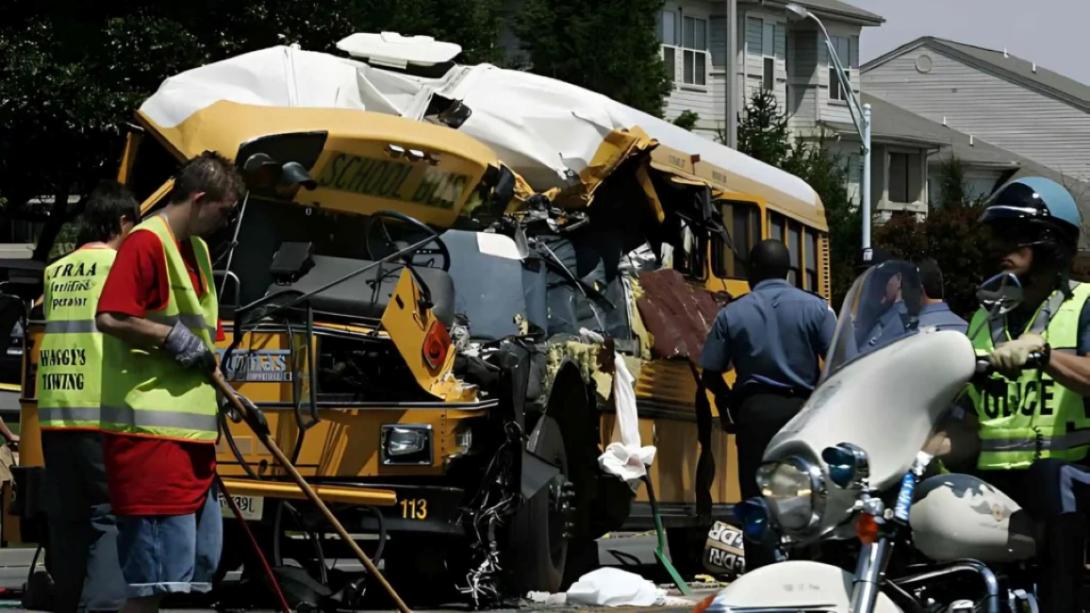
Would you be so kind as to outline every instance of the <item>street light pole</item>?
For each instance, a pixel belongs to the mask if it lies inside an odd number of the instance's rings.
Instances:
[[[731,148],[737,149],[738,114],[740,110],[739,80],[737,76],[738,29],[737,18],[737,0],[726,0],[725,35],[725,44],[726,54],[724,91],[726,139],[726,145]]]
[[[838,82],[846,96],[850,115],[861,141],[861,148],[863,168],[861,191],[862,236],[862,257],[864,263],[869,263],[872,257],[871,238],[871,108],[869,104],[863,105],[844,74],[844,69],[827,30],[822,21],[810,11],[791,1],[785,7],[790,17],[792,15],[800,19],[811,19],[818,25],[825,39],[831,62],[835,70]],[[829,83],[830,91],[834,84]]]
[[[863,262],[869,264],[872,258],[871,239],[871,183],[871,104],[863,104],[862,112],[863,126],[862,146],[863,162],[861,196],[862,220],[862,251]]]

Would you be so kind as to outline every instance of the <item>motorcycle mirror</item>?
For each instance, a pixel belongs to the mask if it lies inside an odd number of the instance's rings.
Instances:
[[[1008,272],[1002,272],[984,281],[978,288],[976,295],[981,304],[989,313],[989,319],[1005,315],[1014,310],[1022,303],[1024,291],[1022,285],[1015,274]]]

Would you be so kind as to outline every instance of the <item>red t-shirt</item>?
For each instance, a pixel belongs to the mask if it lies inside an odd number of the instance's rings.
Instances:
[[[130,516],[165,515],[182,515],[196,512],[202,505],[215,474],[216,452],[214,445],[106,432],[102,440],[111,502],[114,513]],[[117,313],[144,318],[148,312],[164,308],[169,298],[169,284],[164,253],[159,237],[150,231],[133,232],[122,244],[105,283],[97,308],[98,313]],[[207,289],[202,285],[191,243],[187,241],[178,245],[198,295],[203,295]],[[217,341],[223,338],[222,326],[218,322]]]

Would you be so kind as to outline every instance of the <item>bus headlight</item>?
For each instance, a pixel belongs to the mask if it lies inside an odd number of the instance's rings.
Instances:
[[[423,465],[432,464],[432,429],[430,424],[388,424],[381,427],[381,441],[382,461],[383,465]]]
[[[824,481],[821,470],[817,465],[797,456],[791,456],[780,461],[767,463],[760,467],[757,474],[757,483],[762,495],[778,525],[786,532],[795,533],[806,531],[818,521],[823,510],[824,494]]]

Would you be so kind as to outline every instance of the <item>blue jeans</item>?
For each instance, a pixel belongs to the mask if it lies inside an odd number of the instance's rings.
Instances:
[[[223,542],[222,521],[216,488],[211,487],[203,507],[193,514],[173,516],[118,516],[118,552],[124,576],[128,584],[128,597],[133,598],[157,596],[175,593],[207,592],[211,590],[213,577],[219,563]]]

